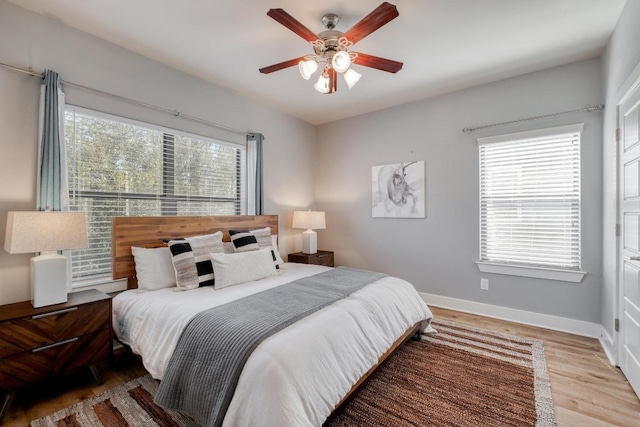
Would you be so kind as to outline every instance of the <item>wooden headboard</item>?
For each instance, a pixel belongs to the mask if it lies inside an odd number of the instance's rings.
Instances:
[[[278,215],[263,215],[261,216],[176,216],[148,217],[114,217],[112,224],[112,279],[119,279],[128,278],[128,289],[137,289],[137,281],[135,275],[135,265],[131,250],[131,246],[151,248],[164,246],[163,240],[214,233],[221,230],[224,234],[223,241],[230,241],[229,230],[249,230],[267,227],[271,227],[271,234],[278,234]]]

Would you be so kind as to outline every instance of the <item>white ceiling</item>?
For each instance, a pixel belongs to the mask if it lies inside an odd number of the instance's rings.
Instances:
[[[364,77],[350,90],[340,78],[336,94],[324,95],[313,90],[316,75],[309,81],[302,80],[296,66],[264,76],[258,68],[312,53],[312,48],[307,42],[265,14],[271,8],[282,8],[315,33],[324,31],[320,18],[329,11],[341,17],[336,29],[344,32],[379,5],[383,0],[235,0],[10,0],[15,4],[59,20],[66,24],[182,71],[236,91],[313,124],[320,124],[599,55],[606,44],[624,5],[624,0],[390,0],[398,9],[400,16],[357,44],[353,50],[404,62],[404,68],[396,74],[358,66],[354,66]]]

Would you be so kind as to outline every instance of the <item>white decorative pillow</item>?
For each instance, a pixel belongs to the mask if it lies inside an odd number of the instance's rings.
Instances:
[[[204,286],[210,286],[214,285],[214,273],[209,253],[224,253],[224,249],[222,239],[223,234],[220,231],[210,235],[196,236],[178,240],[173,240],[169,241],[168,245],[172,255],[172,261],[178,288],[186,290],[193,289]]]
[[[176,286],[176,278],[172,263],[171,253],[168,247],[152,248],[133,247],[131,248],[135,263],[136,275],[139,289],[151,291]]]
[[[222,289],[226,287],[262,279],[278,274],[272,259],[271,249],[260,249],[260,250],[229,254],[210,254],[211,259],[215,273],[215,289]]]

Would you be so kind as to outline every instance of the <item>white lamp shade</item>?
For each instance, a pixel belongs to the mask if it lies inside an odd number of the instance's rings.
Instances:
[[[80,212],[21,211],[23,212],[8,212],[4,249],[11,254],[43,252],[72,249],[82,249],[88,246],[85,214]]]
[[[321,75],[314,87],[317,91],[324,94],[329,93],[329,80],[328,76],[324,75]]]
[[[362,75],[354,70],[352,69],[348,69],[343,75],[349,89],[351,88],[358,82]]]
[[[316,61],[312,59],[308,60],[303,60],[298,63],[300,75],[306,80],[309,80],[312,74],[318,69],[318,65]]]
[[[339,51],[333,56],[332,61],[332,67],[336,72],[343,73],[348,70],[348,69],[351,64],[351,60],[349,54],[345,51]]]
[[[292,226],[293,228],[310,230],[317,229],[326,229],[325,216],[325,212],[315,211],[294,211],[293,221]]]

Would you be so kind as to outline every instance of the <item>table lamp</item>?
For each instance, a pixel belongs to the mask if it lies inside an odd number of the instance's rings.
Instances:
[[[31,258],[30,268],[31,300],[34,308],[66,302],[68,277],[67,257],[57,254],[59,250],[81,249],[88,247],[85,213],[81,212],[23,211],[19,212],[8,212],[4,249],[11,254],[30,253],[38,252],[41,254]]]
[[[294,211],[292,227],[300,229],[307,229],[302,234],[303,247],[302,252],[306,254],[313,254],[317,253],[317,234],[314,229],[326,229],[325,220],[325,212],[313,211]]]

